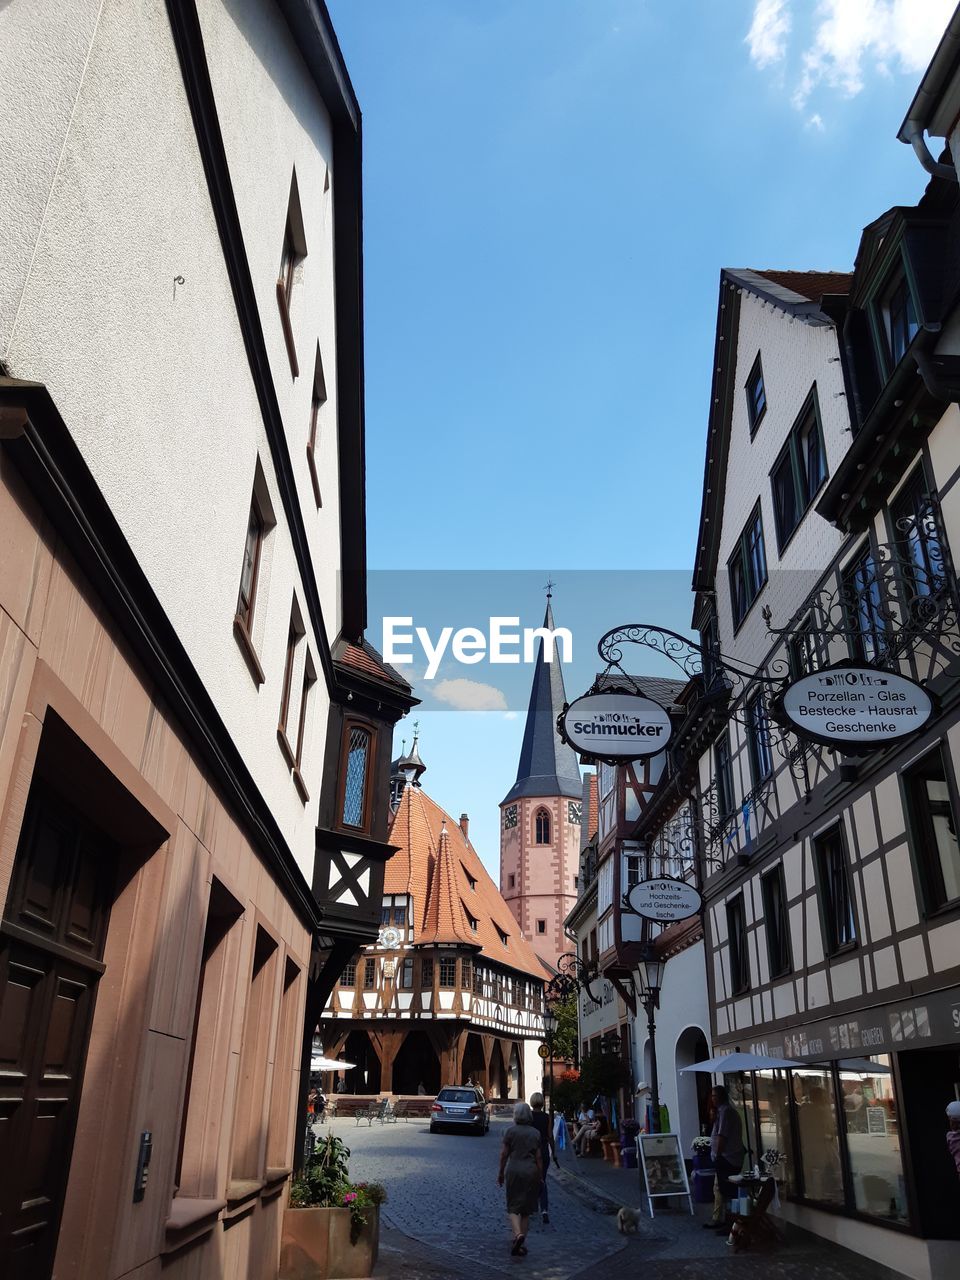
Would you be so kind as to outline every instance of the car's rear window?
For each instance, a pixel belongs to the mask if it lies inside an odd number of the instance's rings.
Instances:
[[[442,1089],[438,1096],[438,1101],[462,1103],[474,1103],[477,1097],[473,1091],[464,1089]]]

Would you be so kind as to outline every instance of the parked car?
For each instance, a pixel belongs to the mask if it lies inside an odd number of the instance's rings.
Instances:
[[[431,1106],[430,1132],[434,1133],[445,1127],[465,1127],[478,1134],[485,1134],[489,1129],[490,1122],[487,1107],[481,1090],[471,1086],[442,1088]]]

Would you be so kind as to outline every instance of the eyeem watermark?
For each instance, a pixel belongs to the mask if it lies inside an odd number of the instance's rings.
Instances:
[[[544,627],[519,629],[520,617],[489,617],[487,632],[475,627],[442,627],[435,641],[427,628],[413,625],[413,616],[387,616],[382,619],[382,653],[385,661],[393,665],[411,665],[415,660],[414,645],[417,641],[427,661],[425,680],[433,680],[448,649],[454,660],[465,665],[473,665],[486,661],[492,664],[516,665],[522,661],[528,664],[537,661],[539,641],[543,640],[545,661],[552,663],[559,647],[560,662],[569,663],[573,660],[573,641],[571,631],[565,627],[549,628]]]

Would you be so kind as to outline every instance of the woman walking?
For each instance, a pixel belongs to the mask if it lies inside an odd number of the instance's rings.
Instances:
[[[540,1135],[541,1145],[540,1151],[543,1177],[539,1193],[539,1206],[542,1225],[549,1225],[549,1207],[547,1177],[551,1155],[555,1165],[559,1166],[556,1149],[553,1127],[544,1109],[543,1093],[537,1092],[531,1096],[530,1103],[532,1110],[532,1123]]]
[[[506,1185],[506,1206],[514,1237],[510,1252],[515,1256],[524,1256],[528,1253],[525,1243],[530,1215],[537,1211],[540,1190],[544,1175],[541,1157],[541,1135],[534,1126],[531,1107],[521,1100],[514,1108],[513,1122],[505,1132],[500,1157],[498,1185]]]

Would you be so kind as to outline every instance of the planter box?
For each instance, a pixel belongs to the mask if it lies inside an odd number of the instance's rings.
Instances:
[[[363,1280],[371,1275],[378,1254],[379,1234],[379,1208],[369,1210],[367,1222],[354,1245],[350,1239],[350,1211],[342,1208],[288,1208],[284,1210],[280,1257],[279,1280]]]

